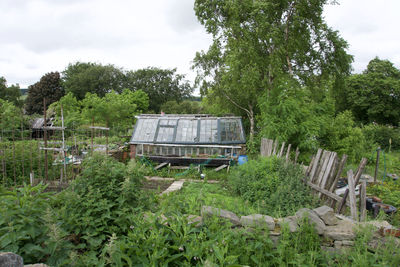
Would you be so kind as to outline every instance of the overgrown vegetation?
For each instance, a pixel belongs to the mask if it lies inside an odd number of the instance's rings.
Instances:
[[[249,162],[234,169],[229,178],[229,182],[233,190],[246,200],[253,204],[261,213],[279,217],[290,215],[296,211],[301,207],[312,207],[315,203],[309,190],[302,181],[303,177],[303,173],[300,167],[291,163],[287,163],[282,159],[274,157],[268,158],[260,158]]]

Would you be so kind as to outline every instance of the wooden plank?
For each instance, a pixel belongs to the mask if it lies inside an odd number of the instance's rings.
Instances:
[[[296,146],[295,157],[294,163],[296,164],[298,159],[298,157],[300,153],[298,146],[297,148]]]
[[[339,158],[337,154],[338,153],[334,153],[336,154],[333,164],[332,168],[327,179],[327,180],[326,184],[324,188],[328,190],[329,190],[331,186],[334,181],[339,164]]]
[[[168,165],[168,162],[164,162],[160,164],[155,167],[154,170],[157,170],[162,168],[167,165]]]
[[[318,149],[317,153],[314,159],[313,164],[310,175],[309,176],[309,181],[313,181],[314,176],[317,170],[317,168],[319,164],[320,156],[321,158],[322,149]]]
[[[106,130],[110,130],[110,128],[106,127],[92,126],[88,127],[91,129],[93,129]]]
[[[291,144],[289,144],[287,149],[286,156],[286,163],[289,161],[290,157]]]
[[[215,171],[216,172],[217,172],[229,166],[225,164],[223,165],[222,165],[216,168]]]
[[[326,169],[331,152],[327,151],[324,151],[319,165],[318,170],[314,178],[313,183],[319,186],[322,179],[324,173]]]
[[[270,139],[268,143],[268,156],[272,156],[273,148],[274,144],[274,140]]]
[[[367,163],[367,159],[363,157],[358,168],[355,178],[355,184],[357,185],[361,176],[362,173]],[[349,193],[349,190],[347,189],[344,194],[342,201],[339,206],[337,212],[338,213],[340,214],[346,202],[347,197]]]
[[[178,169],[185,170],[191,168],[187,166],[171,166],[168,168],[173,169]]]
[[[336,188],[337,184],[340,178],[342,172],[344,168],[348,156],[345,154],[343,154],[341,161],[340,160],[339,166],[337,170],[336,175],[332,184],[330,187],[329,191],[333,193]]]
[[[278,157],[282,157],[285,146],[285,142],[283,142],[281,146],[281,147]]]
[[[262,138],[261,142],[260,151],[261,156],[265,157],[267,153],[266,150],[266,146],[267,140],[266,138]]]
[[[42,127],[42,129],[51,130],[63,130],[66,128],[64,127],[60,127],[52,126],[48,126],[46,127]]]
[[[351,170],[347,171],[348,181],[349,188],[348,186],[349,192],[349,198],[350,206],[351,218],[352,216],[355,221],[358,221],[358,217],[356,204],[355,185],[355,181],[353,175],[353,171]]]
[[[315,159],[315,155],[313,155],[309,165],[307,167],[305,174],[306,177],[309,177],[311,170],[314,164]]]
[[[339,196],[335,194],[330,192],[327,190],[323,189],[312,183],[308,181],[305,183],[313,189],[323,194],[332,199],[339,202],[342,201],[342,197]],[[348,205],[350,204],[346,203],[347,206],[350,206]]]
[[[67,151],[65,149],[59,148],[51,148],[41,147],[40,150],[56,151],[62,152],[63,151]]]
[[[277,155],[277,149],[279,144],[278,140],[275,140],[274,145],[273,152],[272,153],[273,155]]]
[[[366,187],[367,185],[365,180],[363,180],[361,185],[360,192],[360,221],[363,222],[365,221],[367,212],[366,207]]]
[[[336,159],[337,153],[333,152],[332,152],[328,161],[326,162],[328,162],[326,170],[322,178],[320,185],[321,188],[326,189],[326,186],[325,188],[329,175],[330,177],[332,166],[333,168],[333,164]]]

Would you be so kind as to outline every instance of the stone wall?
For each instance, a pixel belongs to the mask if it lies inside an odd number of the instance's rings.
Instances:
[[[281,230],[285,224],[291,232],[295,232],[299,229],[299,224],[305,216],[315,228],[317,233],[321,236],[322,243],[321,245],[324,250],[335,251],[351,247],[353,246],[356,235],[356,229],[363,225],[370,225],[375,228],[374,239],[367,245],[372,249],[376,249],[378,245],[384,244],[387,240],[387,236],[381,235],[383,229],[394,229],[391,225],[385,221],[372,221],[363,223],[359,223],[341,215],[335,214],[332,208],[325,206],[320,207],[312,210],[307,208],[303,208],[297,211],[294,216],[290,216],[282,218],[273,218],[269,216],[260,214],[255,214],[239,217],[232,212],[208,206],[203,206],[201,210],[201,216],[190,215],[189,220],[193,218],[198,222],[202,221],[207,217],[216,216],[230,221],[234,228],[240,227],[259,228],[264,229],[269,232],[272,241],[279,242]],[[395,242],[400,248],[400,241],[396,237]]]

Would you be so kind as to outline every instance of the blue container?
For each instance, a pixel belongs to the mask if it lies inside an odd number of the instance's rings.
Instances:
[[[240,155],[238,158],[238,165],[240,165],[245,164],[248,160],[248,159],[247,155]]]

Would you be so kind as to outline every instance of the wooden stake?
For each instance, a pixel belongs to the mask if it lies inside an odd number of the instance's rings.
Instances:
[[[358,221],[358,217],[356,204],[355,185],[356,187],[355,181],[353,175],[353,171],[351,170],[349,170],[347,174],[348,178],[349,191],[349,195],[350,209],[351,215],[355,221]]]
[[[363,222],[365,221],[366,217],[366,212],[367,214],[366,207],[366,187],[367,185],[365,180],[363,180],[361,185],[360,192],[360,221]]]
[[[356,186],[359,182],[359,180],[364,169],[367,163],[367,159],[363,157],[358,168],[355,178],[355,184]],[[346,203],[346,199],[349,193],[349,189],[348,188],[345,192],[341,202],[338,208],[337,213],[341,213],[341,212],[343,208],[345,203]]]
[[[47,147],[47,131],[46,126],[47,128],[46,108],[46,98],[44,98],[43,101],[44,119],[43,135],[44,141],[44,147],[48,148]],[[45,183],[47,182],[48,178],[48,155],[47,150],[44,151],[45,159],[44,157],[45,165]]]
[[[378,146],[377,152],[376,165],[374,179],[374,183],[376,183],[377,182],[377,178],[378,174],[379,164],[380,152],[381,148],[379,147]]]
[[[282,157],[283,156],[283,152],[285,147],[285,142],[283,142],[279,153],[278,157]]]
[[[289,144],[288,147],[286,155],[286,162],[287,164],[290,158],[290,156],[291,144]]]
[[[321,157],[322,149],[318,149],[317,153],[313,162],[313,164],[309,178],[309,181],[312,182],[316,173],[320,158]]]

